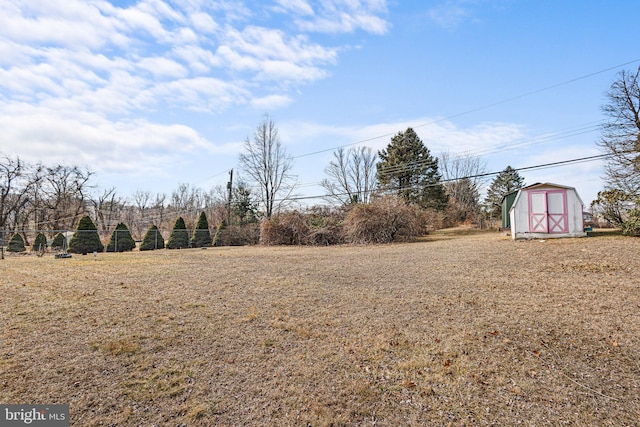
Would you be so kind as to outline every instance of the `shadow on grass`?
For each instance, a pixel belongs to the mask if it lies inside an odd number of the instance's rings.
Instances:
[[[592,231],[587,232],[589,238],[590,237],[606,237],[619,236],[623,235],[621,229],[605,229],[600,228],[596,229],[592,229],[594,230]]]

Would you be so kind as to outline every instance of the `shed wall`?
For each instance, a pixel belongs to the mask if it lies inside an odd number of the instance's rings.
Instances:
[[[585,237],[583,218],[583,206],[579,197],[574,189],[567,189],[566,193],[568,226],[566,233],[535,233],[530,231],[530,223],[529,200],[528,191],[557,190],[557,188],[551,187],[549,188],[536,188],[533,190],[522,190],[518,195],[510,212],[511,232],[512,239],[527,238],[549,238],[572,237]]]

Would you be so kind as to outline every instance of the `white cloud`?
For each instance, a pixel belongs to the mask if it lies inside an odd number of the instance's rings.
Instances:
[[[337,33],[350,33],[360,30],[374,34],[385,34],[390,29],[390,23],[382,16],[386,15],[387,9],[386,0],[352,0],[348,1],[332,0],[320,1],[314,13],[310,5],[306,3],[307,8],[295,1],[278,2],[289,12],[298,12],[295,22],[302,30],[312,32]]]
[[[275,0],[279,7],[275,10],[280,10],[285,13],[293,13],[301,15],[314,15],[313,9],[310,5],[306,0]]]
[[[176,157],[193,155],[196,150],[205,150],[209,152],[217,152],[217,147],[207,141],[193,129],[183,125],[159,125],[144,120],[118,121],[111,121],[96,114],[86,113],[79,117],[73,117],[45,108],[22,105],[17,108],[2,108],[0,118],[0,127],[6,130],[0,136],[0,144],[5,154],[18,155],[29,163],[42,162],[46,164],[75,164],[89,167],[98,172],[104,171],[115,172],[147,171],[151,173],[159,173],[163,168],[168,167]],[[23,150],[26,145],[30,150]]]
[[[252,99],[251,104],[253,108],[259,111],[271,111],[276,110],[289,105],[293,102],[292,98],[288,96],[280,95],[269,95],[260,98],[256,98]]]
[[[185,67],[175,61],[166,58],[158,57],[150,57],[148,58],[143,58],[137,65],[141,68],[151,73],[158,78],[184,78],[188,73]]]

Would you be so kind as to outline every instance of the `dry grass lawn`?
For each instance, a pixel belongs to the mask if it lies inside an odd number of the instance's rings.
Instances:
[[[380,246],[219,248],[74,256],[70,259],[11,255],[0,263],[0,403],[69,403],[73,426],[176,426],[243,425],[252,426],[549,425],[638,425],[640,409],[640,239],[606,235],[580,239],[515,242],[498,233],[460,233],[444,230],[415,243]]]

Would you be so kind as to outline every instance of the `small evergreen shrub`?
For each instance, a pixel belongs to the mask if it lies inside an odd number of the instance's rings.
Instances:
[[[51,246],[52,248],[61,249],[66,249],[66,238],[63,233],[58,232],[54,237]]]
[[[142,251],[147,250],[164,249],[165,247],[164,239],[157,226],[153,224],[147,231],[140,246],[139,250]]]
[[[195,229],[193,235],[191,239],[191,247],[197,248],[200,247],[210,247],[212,244],[212,239],[210,231],[209,226],[205,213],[201,212]]]
[[[104,252],[104,246],[101,241],[95,225],[88,215],[81,218],[81,219],[69,243],[69,252],[74,253],[85,254],[96,251],[97,252]]]
[[[32,246],[31,249],[33,251],[45,250],[47,247],[47,241],[46,236],[42,233],[38,233],[35,238]]]
[[[169,249],[174,249],[189,248],[189,238],[187,229],[183,218],[179,217],[176,221],[166,246]]]
[[[7,251],[10,252],[24,252],[26,251],[25,244],[23,237],[18,233],[14,233],[11,237],[8,243]]]
[[[112,234],[109,242],[106,248],[106,252],[119,252],[130,251],[134,249],[136,245],[133,239],[127,226],[123,223],[119,223]]]

